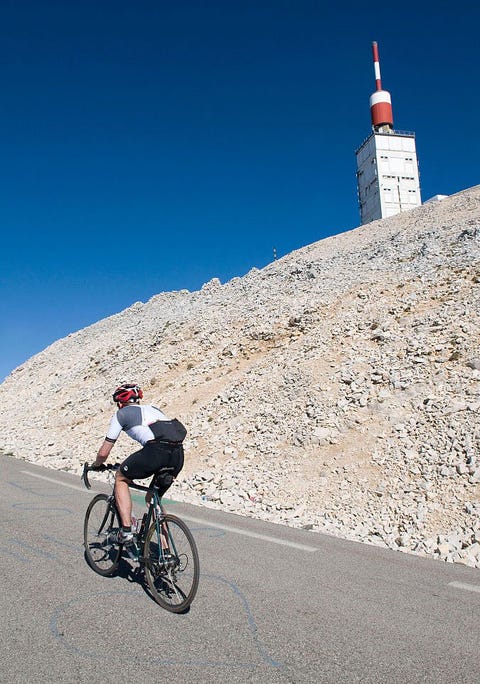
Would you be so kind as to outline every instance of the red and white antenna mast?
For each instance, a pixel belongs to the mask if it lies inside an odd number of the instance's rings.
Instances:
[[[389,130],[393,130],[393,114],[392,110],[391,97],[389,92],[382,89],[378,48],[377,42],[372,42],[374,67],[376,84],[376,91],[370,96],[370,107],[373,130],[377,131],[383,128]]]

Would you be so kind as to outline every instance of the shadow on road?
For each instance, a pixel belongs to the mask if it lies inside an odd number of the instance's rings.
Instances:
[[[112,575],[104,576],[104,580],[114,579],[119,577],[130,583],[139,585],[144,593],[154,602],[156,602],[147,584],[143,567],[139,565],[133,566],[126,558],[122,557],[120,561],[117,569]],[[184,611],[180,611],[178,614],[182,615],[186,614],[191,610],[189,605]],[[84,559],[90,569],[95,572],[88,561],[86,553],[84,553]]]

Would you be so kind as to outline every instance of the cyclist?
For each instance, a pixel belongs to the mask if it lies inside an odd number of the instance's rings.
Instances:
[[[122,430],[129,436],[141,444],[142,448],[128,456],[117,471],[115,481],[115,498],[121,521],[122,527],[118,535],[118,542],[124,544],[132,543],[133,539],[131,516],[132,504],[129,483],[136,479],[143,479],[155,474],[159,469],[167,466],[172,468],[172,474],[175,478],[183,467],[184,455],[182,443],[186,433],[185,427],[176,419],[171,420],[159,409],[149,404],[139,405],[144,393],[136,383],[124,383],[115,389],[112,400],[117,404],[118,410],[112,418],[104,441],[97,454],[95,462],[91,465],[93,469],[101,470]]]

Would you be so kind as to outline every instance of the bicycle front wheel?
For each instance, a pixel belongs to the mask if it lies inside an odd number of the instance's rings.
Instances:
[[[91,500],[86,512],[84,526],[84,542],[86,557],[89,564],[96,572],[104,576],[110,576],[115,572],[119,564],[122,548],[115,540],[120,525],[116,508],[110,497],[104,494],[99,494]]]
[[[198,586],[200,572],[198,551],[193,536],[185,523],[179,518],[170,514],[164,514],[159,520],[159,525],[154,521],[150,527],[146,537],[144,551],[146,580],[153,597],[158,604],[170,612],[179,613],[184,612],[189,607],[195,596]]]

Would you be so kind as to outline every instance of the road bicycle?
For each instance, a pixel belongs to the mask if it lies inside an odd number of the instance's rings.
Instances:
[[[94,497],[87,508],[84,524],[84,544],[86,558],[91,568],[101,575],[108,576],[115,574],[124,553],[142,568],[152,597],[162,607],[171,612],[177,613],[186,612],[197,592],[200,570],[198,553],[195,541],[188,527],[179,517],[166,512],[162,503],[162,496],[173,481],[172,468],[164,467],[155,474],[148,488],[132,482],[128,487],[147,492],[147,507],[132,543],[123,545],[117,541],[121,523],[113,491],[114,473],[120,467],[119,463],[105,465],[103,469],[109,471],[109,481],[112,488],[112,494],[99,493]],[[92,488],[87,474],[95,469],[84,463],[82,478],[87,489]]]

